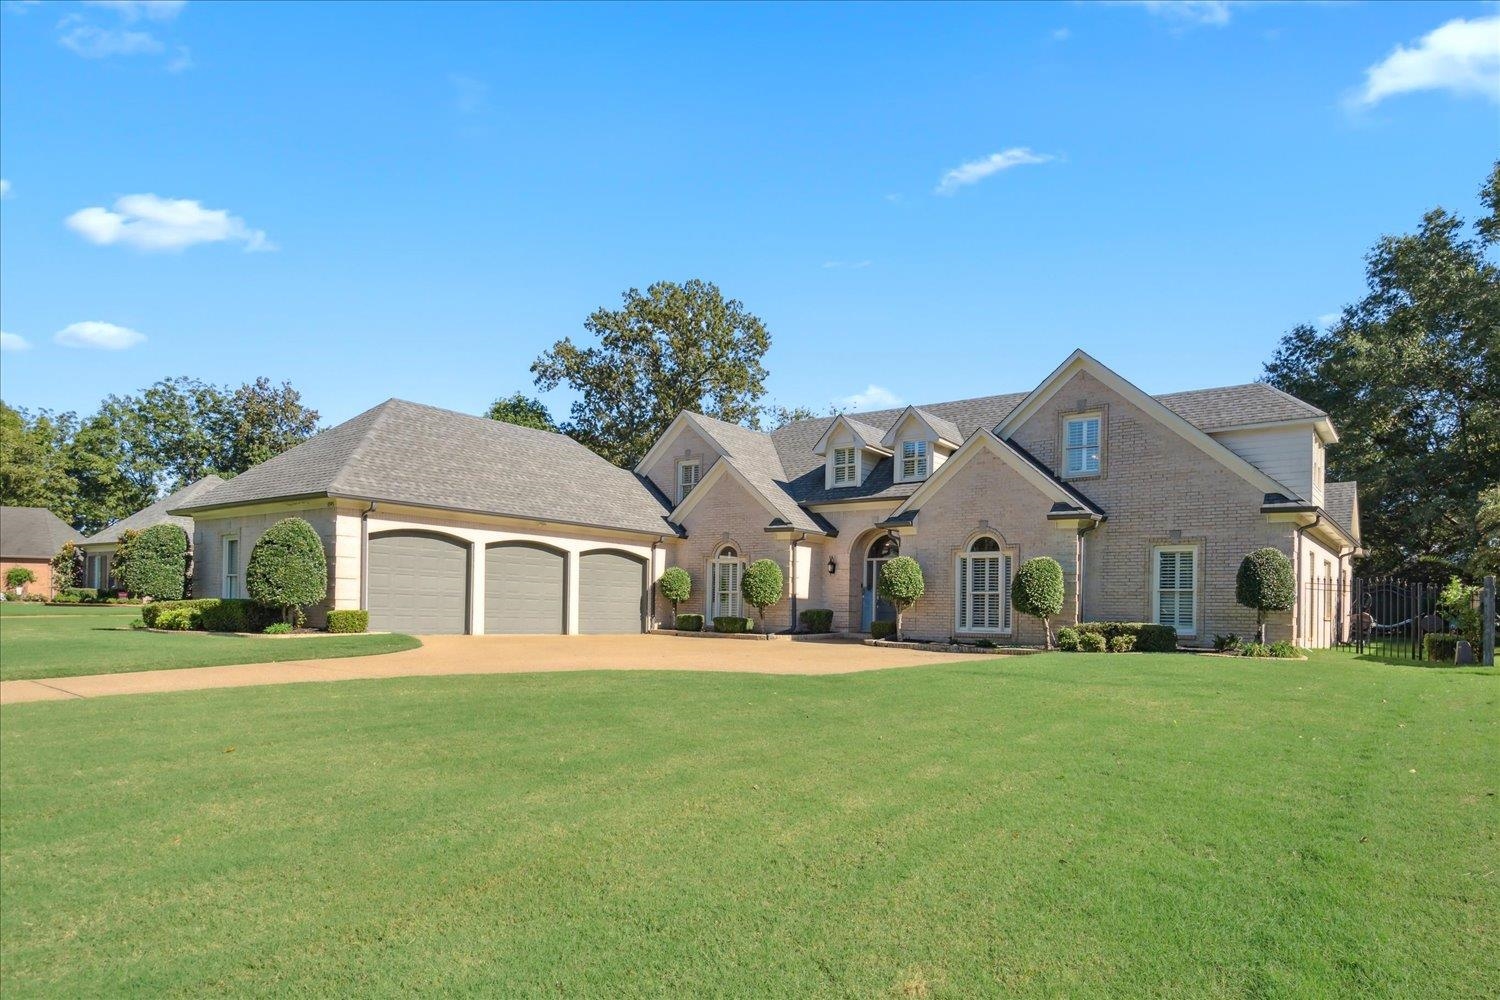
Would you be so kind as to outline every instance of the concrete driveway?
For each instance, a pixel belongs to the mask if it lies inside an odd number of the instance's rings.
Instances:
[[[801,675],[834,674],[955,661],[965,655],[866,646],[854,641],[727,640],[657,635],[626,636],[422,636],[422,648],[375,656],[220,666],[0,682],[0,704],[274,684],[399,677],[593,670],[686,670]]]

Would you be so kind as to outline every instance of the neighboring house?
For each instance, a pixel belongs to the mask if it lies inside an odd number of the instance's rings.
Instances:
[[[261,532],[286,516],[307,519],[324,542],[330,569],[330,598],[308,616],[319,623],[328,608],[367,608],[372,629],[428,633],[626,633],[643,631],[674,530],[665,519],[668,506],[644,479],[614,466],[566,436],[393,399],[352,418],[221,485],[202,499],[172,509],[195,520],[194,595],[244,597],[244,570]]]
[[[1047,554],[1063,565],[1068,596],[1056,624],[1080,620],[1157,621],[1175,626],[1184,644],[1206,645],[1216,632],[1252,633],[1256,615],[1235,602],[1235,575],[1244,554],[1273,545],[1294,560],[1303,597],[1294,611],[1272,617],[1270,635],[1320,646],[1333,642],[1347,603],[1350,557],[1360,550],[1355,484],[1324,482],[1323,449],[1338,439],[1327,414],[1264,383],[1151,397],[1079,350],[1031,392],[795,422],[768,434],[686,412],[673,421],[633,472],[618,469],[567,437],[396,400],[385,402],[172,511],[195,518],[195,595],[243,596],[243,569],[260,531],[285,516],[303,516],[323,537],[331,568],[328,607],[369,609],[372,628],[420,632],[636,632],[657,618],[654,581],[674,563],[693,577],[693,595],[681,611],[743,615],[739,584],[748,561],[769,557],[784,569],[787,599],[768,615],[772,626],[788,627],[802,608],[832,608],[835,629],[856,632],[893,615],[873,590],[881,565],[898,553],[915,557],[925,573],[926,594],[906,616],[907,631],[920,639],[962,637],[1031,644],[1042,640],[1040,625],[1010,611],[1009,582],[1021,560]]]
[[[212,490],[224,482],[219,476],[209,475],[194,482],[84,539],[81,546],[85,554],[84,581],[83,586],[106,591],[115,589],[116,583],[112,574],[113,557],[123,532],[127,530],[143,531],[148,528],[165,523],[175,524],[186,532],[191,546],[194,524],[190,517],[170,514],[169,511],[193,502],[199,502]]]
[[[49,595],[52,589],[51,559],[67,541],[82,542],[84,537],[64,521],[45,508],[0,506],[0,582],[12,567],[20,566],[32,570],[37,580],[23,589],[25,593]]]
[[[766,435],[689,412],[680,415],[636,467],[675,504],[669,519],[683,531],[670,556],[694,578],[694,595],[681,610],[716,615],[744,613],[737,585],[747,562],[766,557],[783,566],[789,599],[772,614],[776,625],[789,625],[798,608],[831,607],[836,629],[858,632],[895,615],[875,593],[880,567],[897,553],[914,557],[923,569],[927,592],[905,616],[906,632],[924,640],[958,637],[1031,644],[1042,639],[1040,624],[1010,610],[1010,579],[1022,560],[1045,554],[1062,564],[1067,589],[1061,623],[1083,620],[1153,621],[1175,626],[1184,645],[1207,645],[1216,633],[1252,634],[1256,615],[1235,601],[1235,575],[1244,555],[1263,546],[1277,547],[1294,560],[1302,598],[1294,612],[1273,616],[1268,635],[1319,646],[1333,643],[1348,598],[1349,558],[1360,550],[1355,483],[1324,483],[1324,448],[1338,439],[1326,413],[1262,383],[1152,397],[1080,350],[1030,392],[799,421]]]

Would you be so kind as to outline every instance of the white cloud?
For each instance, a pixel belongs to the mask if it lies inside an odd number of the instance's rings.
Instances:
[[[1230,23],[1233,0],[1119,0],[1126,4],[1143,8],[1150,14],[1182,26],[1208,26],[1221,27]]]
[[[1047,163],[1055,158],[1049,154],[1039,154],[1026,147],[1014,147],[978,160],[966,162],[944,174],[935,190],[936,195],[953,195],[959,188],[976,183],[996,173],[1021,165]]]
[[[1367,69],[1364,85],[1351,101],[1367,108],[1387,98],[1406,93],[1430,90],[1447,91],[1460,96],[1476,95],[1500,103],[1500,15],[1470,20],[1454,19],[1429,32],[1409,48],[1399,45],[1382,61]]]
[[[54,338],[55,342],[66,347],[112,350],[123,350],[145,341],[147,337],[132,329],[105,322],[95,321],[87,321],[72,324],[57,333]]]
[[[822,269],[861,269],[869,267],[873,261],[869,260],[847,261],[840,260],[829,260],[822,263]]]
[[[155,21],[169,21],[175,18],[186,5],[186,0],[83,0],[86,6],[110,9],[119,14],[124,21],[133,22],[143,18]]]
[[[6,179],[0,178],[0,198],[8,198],[11,194],[11,183]]]
[[[888,389],[871,383],[864,391],[836,399],[837,408],[844,411],[864,411],[894,407],[902,404],[903,400]]]
[[[1071,36],[1071,30],[1066,27],[1061,27],[1053,30],[1049,36],[1055,41],[1067,41]]]
[[[264,231],[250,229],[242,218],[232,215],[226,210],[206,209],[198,201],[186,199],[163,199],[151,193],[123,196],[115,202],[114,211],[101,207],[88,207],[67,217],[66,224],[91,242],[101,245],[123,244],[150,251],[176,251],[196,244],[229,241],[243,243],[247,251],[275,250]]]
[[[31,345],[24,337],[7,332],[0,331],[0,351],[12,352],[29,350]]]
[[[164,45],[150,33],[119,28],[105,28],[74,18],[65,18],[60,27],[59,43],[84,58],[97,59],[120,55],[157,54],[163,51]]]

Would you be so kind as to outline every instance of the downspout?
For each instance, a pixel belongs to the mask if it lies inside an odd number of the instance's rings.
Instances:
[[[368,507],[361,515],[359,603],[359,609],[368,611],[368,563],[369,541],[368,520],[369,514],[377,508],[375,502],[371,501]]]
[[[649,581],[650,589],[650,595],[648,609],[649,620],[653,627],[659,627],[659,621],[657,617],[657,586],[654,579]],[[653,542],[651,548],[650,576],[654,578],[657,566],[656,559],[659,548],[663,542],[663,538],[659,535]]]
[[[1084,619],[1084,604],[1083,600],[1085,577],[1085,565],[1086,545],[1085,536],[1097,528],[1100,522],[1092,519],[1086,527],[1080,527],[1077,531],[1077,535],[1075,559],[1076,564],[1075,583],[1075,624],[1081,623]]]
[[[1305,533],[1321,523],[1323,516],[1320,511],[1311,524],[1297,528],[1295,532],[1294,559],[1294,572],[1297,583],[1297,598],[1294,605],[1296,619],[1293,624],[1293,640],[1295,644],[1298,639],[1305,640],[1309,637],[1301,632],[1305,609],[1304,605],[1303,582],[1311,586],[1311,581],[1303,581],[1303,541]],[[1310,614],[1308,617],[1310,629]]]

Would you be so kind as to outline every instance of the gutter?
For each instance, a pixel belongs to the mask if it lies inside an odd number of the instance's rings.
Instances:
[[[1312,523],[1295,529],[1294,535],[1296,542],[1294,547],[1295,553],[1294,571],[1298,582],[1297,587],[1297,599],[1295,603],[1297,618],[1293,628],[1294,639],[1307,640],[1308,636],[1300,634],[1301,623],[1303,616],[1303,583],[1312,583],[1303,579],[1303,566],[1302,551],[1305,532],[1317,527],[1322,522],[1324,515],[1320,509],[1313,508],[1318,511]]]

